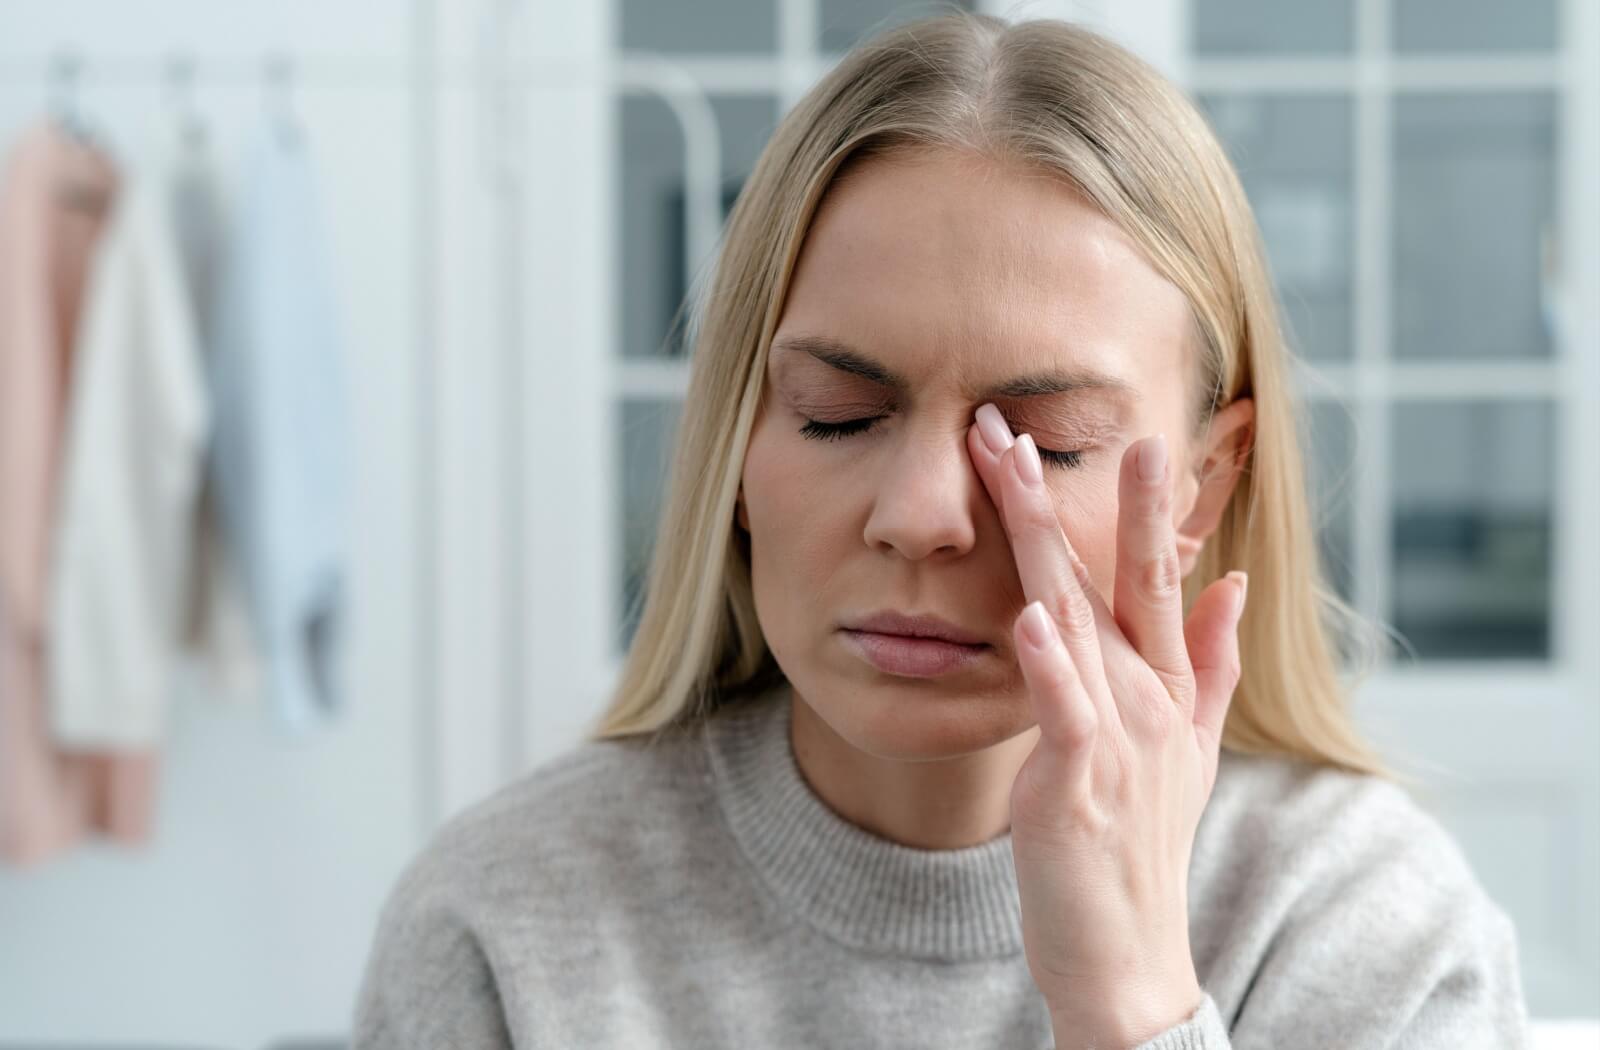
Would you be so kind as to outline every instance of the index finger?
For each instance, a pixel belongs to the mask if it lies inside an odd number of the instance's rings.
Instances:
[[[984,484],[1005,525],[1006,510],[1001,479],[1004,474],[1012,470],[1009,461],[1001,457],[1015,442],[1008,425],[995,409],[990,419],[994,434],[1003,447],[996,451],[982,433],[982,418],[990,414],[983,409],[993,407],[986,404],[978,410],[980,423],[969,426],[968,439],[969,452]],[[1052,512],[1052,518],[1070,566],[1103,631],[1112,642],[1128,645],[1109,608]]]

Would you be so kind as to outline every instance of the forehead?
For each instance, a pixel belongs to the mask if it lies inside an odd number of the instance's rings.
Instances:
[[[831,187],[805,238],[774,343],[774,366],[793,354],[782,346],[786,333],[834,337],[861,349],[909,382],[946,379],[977,396],[1014,376],[1052,370],[1101,373],[1147,390],[1181,365],[1191,318],[1183,293],[1149,264],[1129,237],[1057,175],[965,154],[943,153],[873,159]]]

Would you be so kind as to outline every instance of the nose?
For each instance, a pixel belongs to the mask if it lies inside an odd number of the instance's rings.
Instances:
[[[957,427],[953,433],[947,428],[937,435],[910,436],[882,459],[872,509],[864,530],[864,540],[871,548],[897,552],[910,561],[934,556],[958,557],[970,551],[976,541],[976,518],[982,483],[965,449],[965,430]]]

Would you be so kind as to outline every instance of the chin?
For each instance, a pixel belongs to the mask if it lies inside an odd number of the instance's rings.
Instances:
[[[856,748],[881,758],[912,760],[954,757],[989,748],[1033,727],[1034,719],[1025,693],[976,681],[963,690],[954,679],[921,679],[893,676],[864,665],[851,673],[826,672],[814,679],[812,675],[792,676],[797,702],[805,702],[839,736]]]

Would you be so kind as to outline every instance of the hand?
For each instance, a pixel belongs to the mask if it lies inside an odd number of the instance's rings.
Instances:
[[[1161,434],[1136,441],[1123,453],[1120,471],[1114,616],[1110,613],[1062,530],[1030,435],[1015,440],[995,407],[984,405],[968,435],[968,448],[1006,530],[1028,604],[1013,627],[1013,637],[1041,737],[1017,774],[1011,793],[1011,825],[1029,970],[1048,1003],[1060,1045],[1110,1047],[1132,1047],[1188,1018],[1203,1001],[1188,941],[1187,876],[1196,827],[1215,781],[1222,726],[1240,674],[1237,631],[1246,580],[1238,571],[1204,589],[1184,623],[1182,582],[1170,509],[1172,485]],[[1160,473],[1154,482],[1141,481],[1138,464],[1147,452]]]

